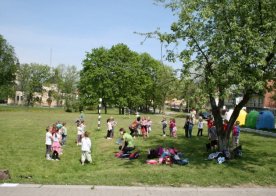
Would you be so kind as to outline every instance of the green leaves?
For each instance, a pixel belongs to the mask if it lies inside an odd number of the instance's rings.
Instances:
[[[7,99],[9,95],[12,95],[14,89],[13,89],[15,84],[14,82],[16,77],[16,73],[18,66],[18,60],[15,55],[13,47],[9,45],[2,35],[0,35],[0,92],[0,100],[3,99]]]
[[[238,114],[240,110],[253,94],[262,94],[267,85],[266,84],[268,80],[275,79],[276,67],[275,52],[276,54],[276,1],[270,1],[266,0],[262,1],[227,0],[219,1],[184,0],[166,1],[166,6],[171,8],[179,17],[178,21],[173,23],[171,26],[172,33],[165,35],[171,37],[175,39],[168,39],[170,43],[181,45],[183,49],[179,56],[180,61],[183,63],[183,76],[187,77],[195,75],[201,76],[198,80],[204,81],[205,85],[201,88],[206,90],[210,98],[212,109],[214,113],[218,128],[222,127],[222,120],[219,112],[227,95],[243,95],[243,101],[236,108],[234,115]],[[236,115],[230,120],[230,125],[233,125]],[[220,101],[217,105],[215,102],[215,97]],[[169,56],[174,56],[170,52]]]
[[[125,44],[118,44],[111,47],[111,49],[99,48],[92,49],[91,53],[88,53],[86,57],[83,61],[83,69],[81,72],[81,78],[79,88],[85,104],[97,103],[97,100],[101,97],[103,100],[104,105],[115,105],[121,107],[128,107],[132,109],[141,108],[148,108],[148,106],[153,106],[152,103],[157,107],[157,105],[162,106],[164,102],[162,98],[163,102],[157,101],[158,97],[161,93],[158,91],[163,90],[163,87],[157,88],[160,82],[163,65],[158,61],[154,59],[147,53],[139,54],[130,50]]]

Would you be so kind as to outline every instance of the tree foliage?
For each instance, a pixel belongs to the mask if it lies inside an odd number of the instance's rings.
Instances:
[[[66,102],[65,106],[66,106],[65,110],[70,111],[79,111],[79,105],[77,97],[77,87],[79,79],[79,73],[75,66],[71,66],[59,65],[55,68],[52,68],[47,65],[42,65],[34,63],[30,64],[24,64],[20,65],[17,74],[17,90],[24,92],[24,98],[27,106],[33,105],[36,101],[41,102],[41,100],[35,99],[34,94],[37,93],[44,94],[44,87],[47,86],[56,85],[57,89],[48,91],[48,97],[47,101],[50,107],[53,100],[56,100],[58,107],[64,99]]]
[[[13,91],[16,77],[16,73],[18,66],[18,60],[15,54],[13,47],[6,41],[2,35],[0,35],[0,99],[7,99],[9,95],[11,95]]]
[[[80,83],[79,87],[81,98],[84,104],[89,105],[98,104],[99,98],[102,98],[104,107],[111,106],[118,106],[121,114],[123,108],[127,107],[131,109],[141,109],[148,110],[149,107],[156,107],[161,104],[159,95],[162,94],[159,92],[164,90],[165,86],[158,86],[161,79],[161,70],[164,66],[158,61],[154,59],[149,55],[145,53],[141,54],[131,51],[125,44],[117,44],[108,49],[102,47],[98,48],[92,49],[91,53],[87,53],[86,57],[83,61],[83,68],[80,74]]]
[[[31,64],[24,64],[20,65],[17,73],[18,89],[19,90],[23,92],[24,92],[24,101],[25,99],[27,105],[32,107],[35,101],[34,98],[34,93],[42,93],[43,91],[43,85],[49,80],[50,76],[50,67],[46,65],[34,64],[35,63]]]
[[[163,34],[162,41],[169,43],[173,43],[182,44],[183,49],[179,55],[172,50],[168,57],[177,57],[183,64],[183,73],[187,76],[191,76],[191,71],[196,72],[205,83],[205,89],[208,94],[218,132],[220,149],[228,148],[229,140],[232,127],[239,114],[240,110],[248,101],[251,96],[255,94],[263,94],[267,81],[275,77],[276,27],[276,1],[262,0],[251,1],[233,0],[212,1],[190,0],[177,0],[167,1],[161,0],[165,5],[173,11],[178,17],[178,21],[173,23],[171,26],[172,33],[167,34]],[[243,96],[242,101],[235,107],[226,132],[222,131],[222,119],[220,113],[224,104],[224,100],[228,93],[234,89],[235,93]]]

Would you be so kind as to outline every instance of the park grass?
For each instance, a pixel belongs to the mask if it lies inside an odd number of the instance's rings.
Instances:
[[[115,134],[115,138],[119,137],[118,130],[121,127],[127,128],[130,123],[135,119],[135,115],[127,116],[121,116],[117,115],[115,110],[106,115],[102,114],[102,131],[97,131],[97,123],[98,115],[94,112],[86,112],[85,119],[87,126],[87,130],[91,133],[92,145],[92,154],[93,164],[82,166],[79,161],[80,157],[80,147],[75,144],[76,133],[75,120],[79,117],[79,113],[66,113],[61,109],[26,109],[22,108],[18,109],[2,109],[0,111],[0,169],[9,169],[11,175],[11,179],[4,182],[17,183],[63,184],[86,185],[112,185],[139,186],[143,185],[160,186],[247,186],[276,186],[276,156],[276,145],[275,138],[262,136],[249,133],[241,133],[240,141],[243,146],[243,157],[239,159],[235,159],[222,164],[218,164],[214,161],[207,161],[208,154],[205,150],[204,146],[207,141],[206,128],[203,133],[204,137],[198,137],[194,136],[191,140],[183,137],[183,128],[184,118],[176,118],[176,122],[178,127],[178,138],[162,137],[160,120],[163,118],[159,115],[149,115],[153,122],[153,129],[152,133],[148,139],[137,138],[135,141],[137,148],[141,152],[141,156],[137,159],[132,161],[119,159],[114,157],[114,152],[118,152],[118,147],[115,143],[115,140],[106,140],[104,137],[106,133],[106,119],[112,115],[118,123]],[[45,127],[58,120],[67,122],[68,134],[68,140],[60,161],[46,161],[44,156],[45,150]],[[156,147],[160,145],[167,147],[174,146],[182,152],[190,160],[189,164],[184,166],[174,165],[171,167],[167,165],[149,165],[145,164],[148,149]],[[192,135],[196,135],[197,131],[195,127]]]

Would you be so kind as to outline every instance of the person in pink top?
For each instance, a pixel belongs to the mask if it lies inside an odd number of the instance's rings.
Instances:
[[[53,136],[53,140],[52,149],[53,153],[52,158],[55,160],[60,160],[60,156],[62,151],[61,146],[61,139],[62,139],[60,134],[59,133],[59,129],[56,129],[53,133],[52,138]]]

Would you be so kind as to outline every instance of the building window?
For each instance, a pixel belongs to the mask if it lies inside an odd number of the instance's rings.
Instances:
[[[17,96],[16,98],[17,102],[19,101],[20,97],[21,96]]]
[[[263,99],[261,98],[259,98],[258,103],[259,107],[263,107]]]

